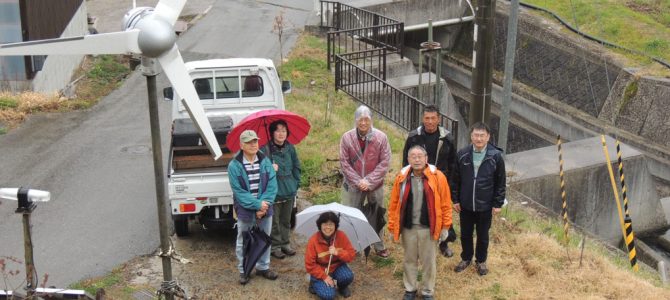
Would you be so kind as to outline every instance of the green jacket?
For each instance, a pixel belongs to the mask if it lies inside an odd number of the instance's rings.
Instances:
[[[280,149],[271,142],[263,148],[263,151],[271,161],[279,166],[276,175],[278,185],[277,200],[285,200],[295,197],[300,184],[301,172],[300,163],[295,148],[292,144],[285,142],[284,146]]]

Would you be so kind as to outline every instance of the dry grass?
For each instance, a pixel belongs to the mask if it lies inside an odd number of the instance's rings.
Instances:
[[[76,73],[74,78],[80,78],[76,86],[76,96],[70,100],[56,93],[52,94],[43,94],[30,91],[18,93],[13,93],[6,91],[0,91],[0,126],[10,130],[16,128],[32,114],[43,112],[61,112],[88,108],[115,89],[129,73],[126,59],[121,56],[102,55],[94,57],[87,56],[82,63],[81,67]]]
[[[619,265],[613,263],[622,257],[620,253],[604,255],[606,248],[588,238],[582,266],[578,265],[580,253],[575,243],[565,248],[550,231],[561,227],[529,208],[524,207],[513,199],[507,211],[494,218],[488,263],[491,271],[487,276],[481,277],[476,274],[473,268],[465,271],[463,275],[457,275],[451,271],[459,259],[441,260],[443,278],[448,278],[449,282],[437,287],[442,293],[441,298],[476,299],[623,299],[627,298],[646,299],[670,299],[670,290],[659,286],[658,280],[649,280],[652,275],[647,269],[640,272],[643,274],[634,274],[625,264]],[[464,287],[456,295],[450,294],[450,286]]]
[[[5,101],[11,101],[16,104],[9,107],[0,107],[0,123],[5,125],[10,129],[17,127],[20,123],[24,121],[28,115],[37,112],[46,112],[57,111],[66,100],[60,98],[58,94],[48,95],[32,92],[25,92],[18,94],[14,94],[7,92],[0,92],[0,99],[5,99]]]

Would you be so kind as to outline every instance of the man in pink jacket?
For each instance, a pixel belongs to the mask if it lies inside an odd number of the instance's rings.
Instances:
[[[362,210],[366,199],[372,209],[366,214],[371,223],[377,221],[370,220],[372,216],[381,214],[383,219],[383,212],[376,213],[377,209],[385,207],[383,192],[383,182],[389,168],[391,155],[390,146],[386,134],[372,127],[372,114],[368,107],[361,105],[355,110],[355,128],[343,134],[340,144],[340,162],[344,180],[342,198],[342,203]],[[372,245],[377,255],[384,258],[388,257],[389,253],[383,243],[383,228],[378,228],[381,241]]]

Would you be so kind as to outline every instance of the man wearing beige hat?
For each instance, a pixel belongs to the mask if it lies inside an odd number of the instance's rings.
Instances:
[[[259,149],[257,133],[252,130],[245,130],[240,136],[241,150],[230,163],[228,167],[229,180],[233,193],[235,211],[237,215],[237,229],[236,254],[238,261],[238,269],[240,273],[240,284],[244,285],[249,282],[250,278],[244,274],[243,263],[243,232],[248,230],[256,224],[269,235],[271,234],[273,209],[272,208],[277,191],[276,175],[272,163]],[[270,280],[275,280],[278,276],[274,271],[270,270],[270,248],[262,255],[256,265],[256,274]]]

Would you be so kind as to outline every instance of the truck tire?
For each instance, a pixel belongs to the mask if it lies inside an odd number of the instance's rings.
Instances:
[[[178,237],[184,237],[189,235],[188,220],[188,218],[176,218],[174,219],[174,223],[175,233],[176,233]]]

